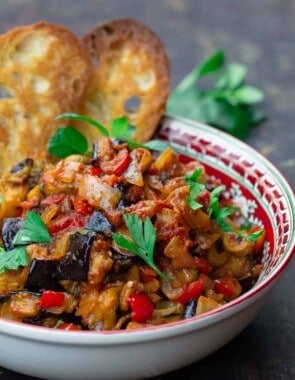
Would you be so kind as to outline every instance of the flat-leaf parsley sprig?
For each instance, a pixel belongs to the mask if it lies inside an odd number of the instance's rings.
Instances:
[[[126,237],[121,234],[117,233],[113,233],[112,236],[117,245],[122,248],[138,256],[148,265],[161,277],[165,279],[170,279],[165,274],[160,271],[154,262],[154,250],[156,239],[156,232],[150,218],[146,218],[142,221],[136,214],[125,214],[123,217],[126,225],[128,229],[132,240],[127,239]]]
[[[39,214],[32,211],[28,211],[25,217],[23,225],[20,229],[16,234],[12,242],[15,245],[27,245],[33,243],[51,243],[51,238],[47,228]]]
[[[254,243],[263,233],[262,229],[254,232],[250,234],[247,234],[247,230],[238,230],[234,228],[226,219],[235,212],[240,210],[236,207],[232,206],[220,207],[220,203],[219,198],[221,193],[224,189],[224,186],[219,186],[210,191],[210,198],[209,202],[208,213],[209,217],[215,220],[217,224],[221,231],[226,232],[234,232],[240,235],[247,237],[250,241]],[[198,168],[191,174],[185,177],[186,182],[189,187],[189,194],[187,198],[187,202],[189,206],[192,210],[196,210],[203,207],[203,205],[197,201],[197,197],[201,194],[200,193],[206,189],[206,185],[199,182],[200,177],[202,174],[202,169]]]
[[[26,215],[22,226],[16,234],[12,241],[13,245],[16,247],[9,251],[5,251],[3,247],[0,247],[0,274],[5,272],[8,270],[15,270],[23,266],[27,266],[29,262],[28,254],[25,246],[34,243],[50,243],[51,239],[50,235],[42,219],[39,215],[32,211],[28,211]]]
[[[198,182],[203,172],[202,168],[197,168],[192,174],[185,176],[185,180],[189,187],[189,194],[187,199],[188,205],[189,205],[191,209],[196,210],[204,206],[196,200],[200,193],[205,190],[206,187],[205,184],[201,183]]]
[[[128,119],[126,117],[122,117],[112,120],[109,130],[95,120],[86,116],[74,113],[63,113],[54,118],[55,120],[66,119],[82,121],[87,123],[94,127],[104,136],[117,138],[127,143],[131,149],[142,147],[149,149],[162,151],[168,146],[165,142],[155,139],[143,144],[138,143],[132,140],[131,138],[134,133],[136,128],[128,123]],[[72,154],[79,154],[84,155],[89,153],[89,149],[87,139],[81,132],[70,126],[69,126],[59,128],[51,138],[48,144],[48,150],[51,155],[60,158],[64,158]]]
[[[0,274],[4,273],[8,270],[15,270],[22,266],[24,266],[23,267],[28,265],[29,261],[28,255],[26,249],[23,247],[17,247],[9,251],[5,251],[2,246],[1,248],[0,246]]]
[[[225,65],[225,53],[222,51],[217,51],[195,67],[179,84],[169,97],[168,104],[168,114],[181,116],[203,122],[224,130],[240,138],[246,138],[252,126],[256,125],[265,120],[266,116],[264,112],[254,107],[258,103],[264,99],[264,94],[259,88],[245,84],[245,80],[247,72],[247,67],[242,64],[234,62]],[[205,77],[209,77],[214,78],[213,84],[207,88],[202,88],[201,81]]]

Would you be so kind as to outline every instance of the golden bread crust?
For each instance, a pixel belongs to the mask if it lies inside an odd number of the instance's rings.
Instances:
[[[130,123],[137,127],[133,139],[140,142],[147,141],[153,134],[164,112],[170,89],[170,70],[169,63],[164,46],[158,36],[146,26],[136,21],[129,19],[119,19],[103,23],[84,36],[82,40],[92,57],[94,63],[98,63],[96,70],[84,94],[79,112],[95,119],[108,127],[112,119],[123,116],[127,116]],[[98,136],[98,131],[81,123],[75,126],[92,141]],[[133,108],[132,101],[139,102],[137,109],[129,110],[128,101]]]
[[[17,27],[0,36],[0,173],[26,157],[36,158],[40,159],[46,156],[46,146],[50,137],[59,124],[52,118],[63,112],[77,111],[78,105],[88,82],[93,73],[93,65],[90,57],[82,43],[71,31],[58,25],[42,21],[31,25]]]

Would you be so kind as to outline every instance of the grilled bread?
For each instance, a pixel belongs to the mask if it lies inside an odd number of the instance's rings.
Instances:
[[[59,124],[52,119],[62,112],[77,111],[81,97],[88,82],[93,73],[93,65],[90,57],[81,41],[70,31],[60,26],[45,22],[39,22],[31,25],[18,27],[0,36],[0,173],[26,157],[37,158],[43,158],[46,154],[46,146],[49,139]]]
[[[103,23],[84,36],[82,40],[89,52],[97,69],[87,87],[81,103],[79,113],[93,118],[108,127],[112,119],[123,116],[127,116],[130,123],[136,127],[136,131],[132,139],[141,142],[147,141],[153,134],[164,112],[170,88],[170,73],[169,64],[165,49],[159,37],[145,25],[130,19],[119,19]],[[91,142],[96,139],[99,132],[93,128],[80,124],[76,127],[86,135]]]

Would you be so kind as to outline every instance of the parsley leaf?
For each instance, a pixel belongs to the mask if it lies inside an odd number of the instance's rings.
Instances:
[[[24,220],[23,226],[21,228],[16,234],[12,242],[15,245],[25,245],[33,243],[51,243],[51,238],[46,226],[42,219],[39,215],[32,211],[28,211]]]
[[[125,236],[117,233],[112,233],[113,239],[118,245],[120,247],[138,256],[148,265],[161,277],[165,279],[169,279],[166,275],[159,270],[154,262],[154,248],[156,240],[156,231],[151,221],[148,217],[143,221],[135,214],[124,214],[124,220],[131,236],[132,240],[128,240]]]
[[[64,119],[69,119],[82,121],[86,122],[90,124],[100,131],[100,133],[104,136],[109,136],[109,133],[107,129],[99,123],[93,119],[89,117],[74,113],[64,113],[55,117],[55,120]]]
[[[29,261],[28,255],[26,249],[23,247],[18,247],[13,249],[9,251],[5,251],[1,246],[0,249],[0,275],[10,269],[14,270],[18,269],[20,266],[24,266],[28,265]]]
[[[128,119],[124,117],[117,118],[112,121],[110,127],[110,133],[106,128],[96,121],[89,117],[73,113],[65,113],[57,116],[55,119],[68,119],[84,121],[95,127],[105,136],[112,136],[128,143],[129,147],[132,149],[141,147],[153,150],[161,151],[165,150],[168,146],[165,142],[155,139],[143,144],[130,140],[131,137],[134,133],[136,128],[128,123]],[[51,155],[61,158],[64,158],[72,154],[78,154],[85,155],[88,151],[88,143],[86,137],[81,132],[70,126],[59,128],[51,138],[48,144],[48,150]]]
[[[88,149],[88,144],[87,140],[84,135],[77,130],[69,126],[61,128],[58,128],[54,135],[51,138],[48,145],[48,150],[51,155],[61,158],[64,158],[72,154],[82,154],[82,155],[86,153]]]
[[[247,137],[252,126],[256,125],[265,120],[266,116],[264,112],[253,107],[264,99],[264,93],[256,87],[244,85],[247,72],[246,66],[239,63],[233,62],[225,66],[225,55],[223,51],[218,51],[193,69],[179,84],[169,97],[167,110],[168,114],[180,116],[193,119],[213,126],[221,129],[242,139]],[[214,78],[212,88],[207,89],[203,89],[199,82],[202,77],[209,76]]]
[[[220,193],[224,190],[223,186],[217,186],[210,194],[209,213],[209,217],[211,217],[216,220],[217,223],[219,227],[222,231],[227,232],[232,231],[233,229],[225,220],[226,218],[232,214],[235,209],[234,207],[219,207],[219,197]]]
[[[111,123],[110,134],[114,137],[118,138],[119,139],[128,140],[134,133],[136,129],[136,128],[128,123],[128,119],[125,117],[115,118]]]
[[[254,242],[263,234],[263,230],[259,230],[257,231],[252,233],[248,235],[248,239],[252,242]]]
[[[186,182],[189,186],[189,194],[187,199],[188,205],[189,205],[191,209],[196,210],[202,207],[202,204],[196,201],[196,199],[201,192],[205,190],[205,185],[201,183],[198,182],[199,179],[202,173],[202,169],[198,168],[191,174],[185,177]]]

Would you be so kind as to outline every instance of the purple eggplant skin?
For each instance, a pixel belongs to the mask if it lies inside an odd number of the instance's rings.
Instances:
[[[92,231],[89,231],[84,233],[78,232],[73,234],[71,237],[67,253],[58,263],[54,277],[58,280],[86,281],[88,277],[89,264],[90,258],[90,253],[92,246],[96,233]]]
[[[32,290],[58,290],[62,289],[58,282],[55,278],[55,274],[57,269],[58,260],[53,260],[33,259],[30,265],[28,277],[25,285],[25,289]]]
[[[23,224],[23,219],[21,218],[7,218],[5,219],[4,219],[2,228],[1,232],[4,248],[7,251],[11,250],[15,247],[13,243],[12,242],[17,232],[19,231]]]
[[[23,171],[24,169],[28,168],[30,169],[33,165],[34,162],[33,159],[29,158],[26,158],[20,162],[13,167],[12,168],[10,171],[10,173],[18,173]]]
[[[110,235],[113,229],[112,225],[107,218],[102,212],[98,211],[94,211],[91,215],[85,227],[90,230],[94,231],[101,234]]]
[[[196,315],[196,308],[197,304],[196,300],[191,300],[185,307],[185,309],[183,313],[183,319],[186,319],[192,317]]]

